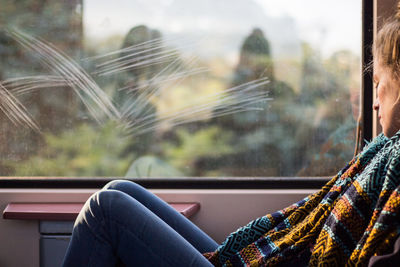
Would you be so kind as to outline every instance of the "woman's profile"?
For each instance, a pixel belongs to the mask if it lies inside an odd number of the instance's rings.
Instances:
[[[253,220],[228,236],[222,244],[218,244],[209,236],[163,201],[139,185],[128,181],[113,181],[89,198],[76,220],[71,241],[64,262],[64,266],[254,266],[368,266],[393,266],[399,257],[400,237],[400,23],[400,2],[397,14],[380,29],[373,46],[374,81],[377,95],[373,108],[377,111],[382,133],[375,138],[321,189],[315,193],[284,209]]]

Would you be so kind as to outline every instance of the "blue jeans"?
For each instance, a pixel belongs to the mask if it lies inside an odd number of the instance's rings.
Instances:
[[[65,267],[87,267],[114,266],[121,263],[126,266],[213,266],[202,254],[202,253],[216,250],[218,244],[190,221],[161,199],[137,184],[127,181],[113,181],[108,184],[100,191],[91,196],[85,204],[75,223],[71,239],[63,265]]]

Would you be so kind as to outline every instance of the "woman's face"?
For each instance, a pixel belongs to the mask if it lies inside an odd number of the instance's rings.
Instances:
[[[378,112],[378,116],[384,135],[388,137],[392,137],[400,128],[400,104],[399,102],[400,84],[399,80],[395,80],[392,75],[390,70],[386,67],[381,66],[380,64],[375,62],[374,65],[374,82],[376,90],[376,99],[374,103],[374,109]]]

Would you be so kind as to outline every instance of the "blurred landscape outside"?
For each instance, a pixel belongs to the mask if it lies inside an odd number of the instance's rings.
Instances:
[[[356,123],[358,118],[361,74],[361,1],[273,0],[116,0],[112,2],[103,0],[22,0],[18,1],[0,0],[0,94],[15,102],[26,115],[9,115],[6,104],[0,102],[0,176],[103,177],[213,177],[332,176],[352,158],[355,143]]]

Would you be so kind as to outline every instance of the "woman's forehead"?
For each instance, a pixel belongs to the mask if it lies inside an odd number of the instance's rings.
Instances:
[[[380,63],[376,60],[374,60],[373,67],[373,78],[376,79],[380,76],[381,73],[383,68]]]
[[[380,76],[383,74],[381,73],[386,73],[390,72],[390,68],[387,66],[383,64],[382,65],[380,59],[379,61],[379,56],[378,58],[374,59],[373,64],[373,70],[374,76],[376,75]]]
[[[381,69],[382,67],[382,65],[379,57],[378,56],[374,56],[373,64],[374,70],[374,71],[378,69]]]

